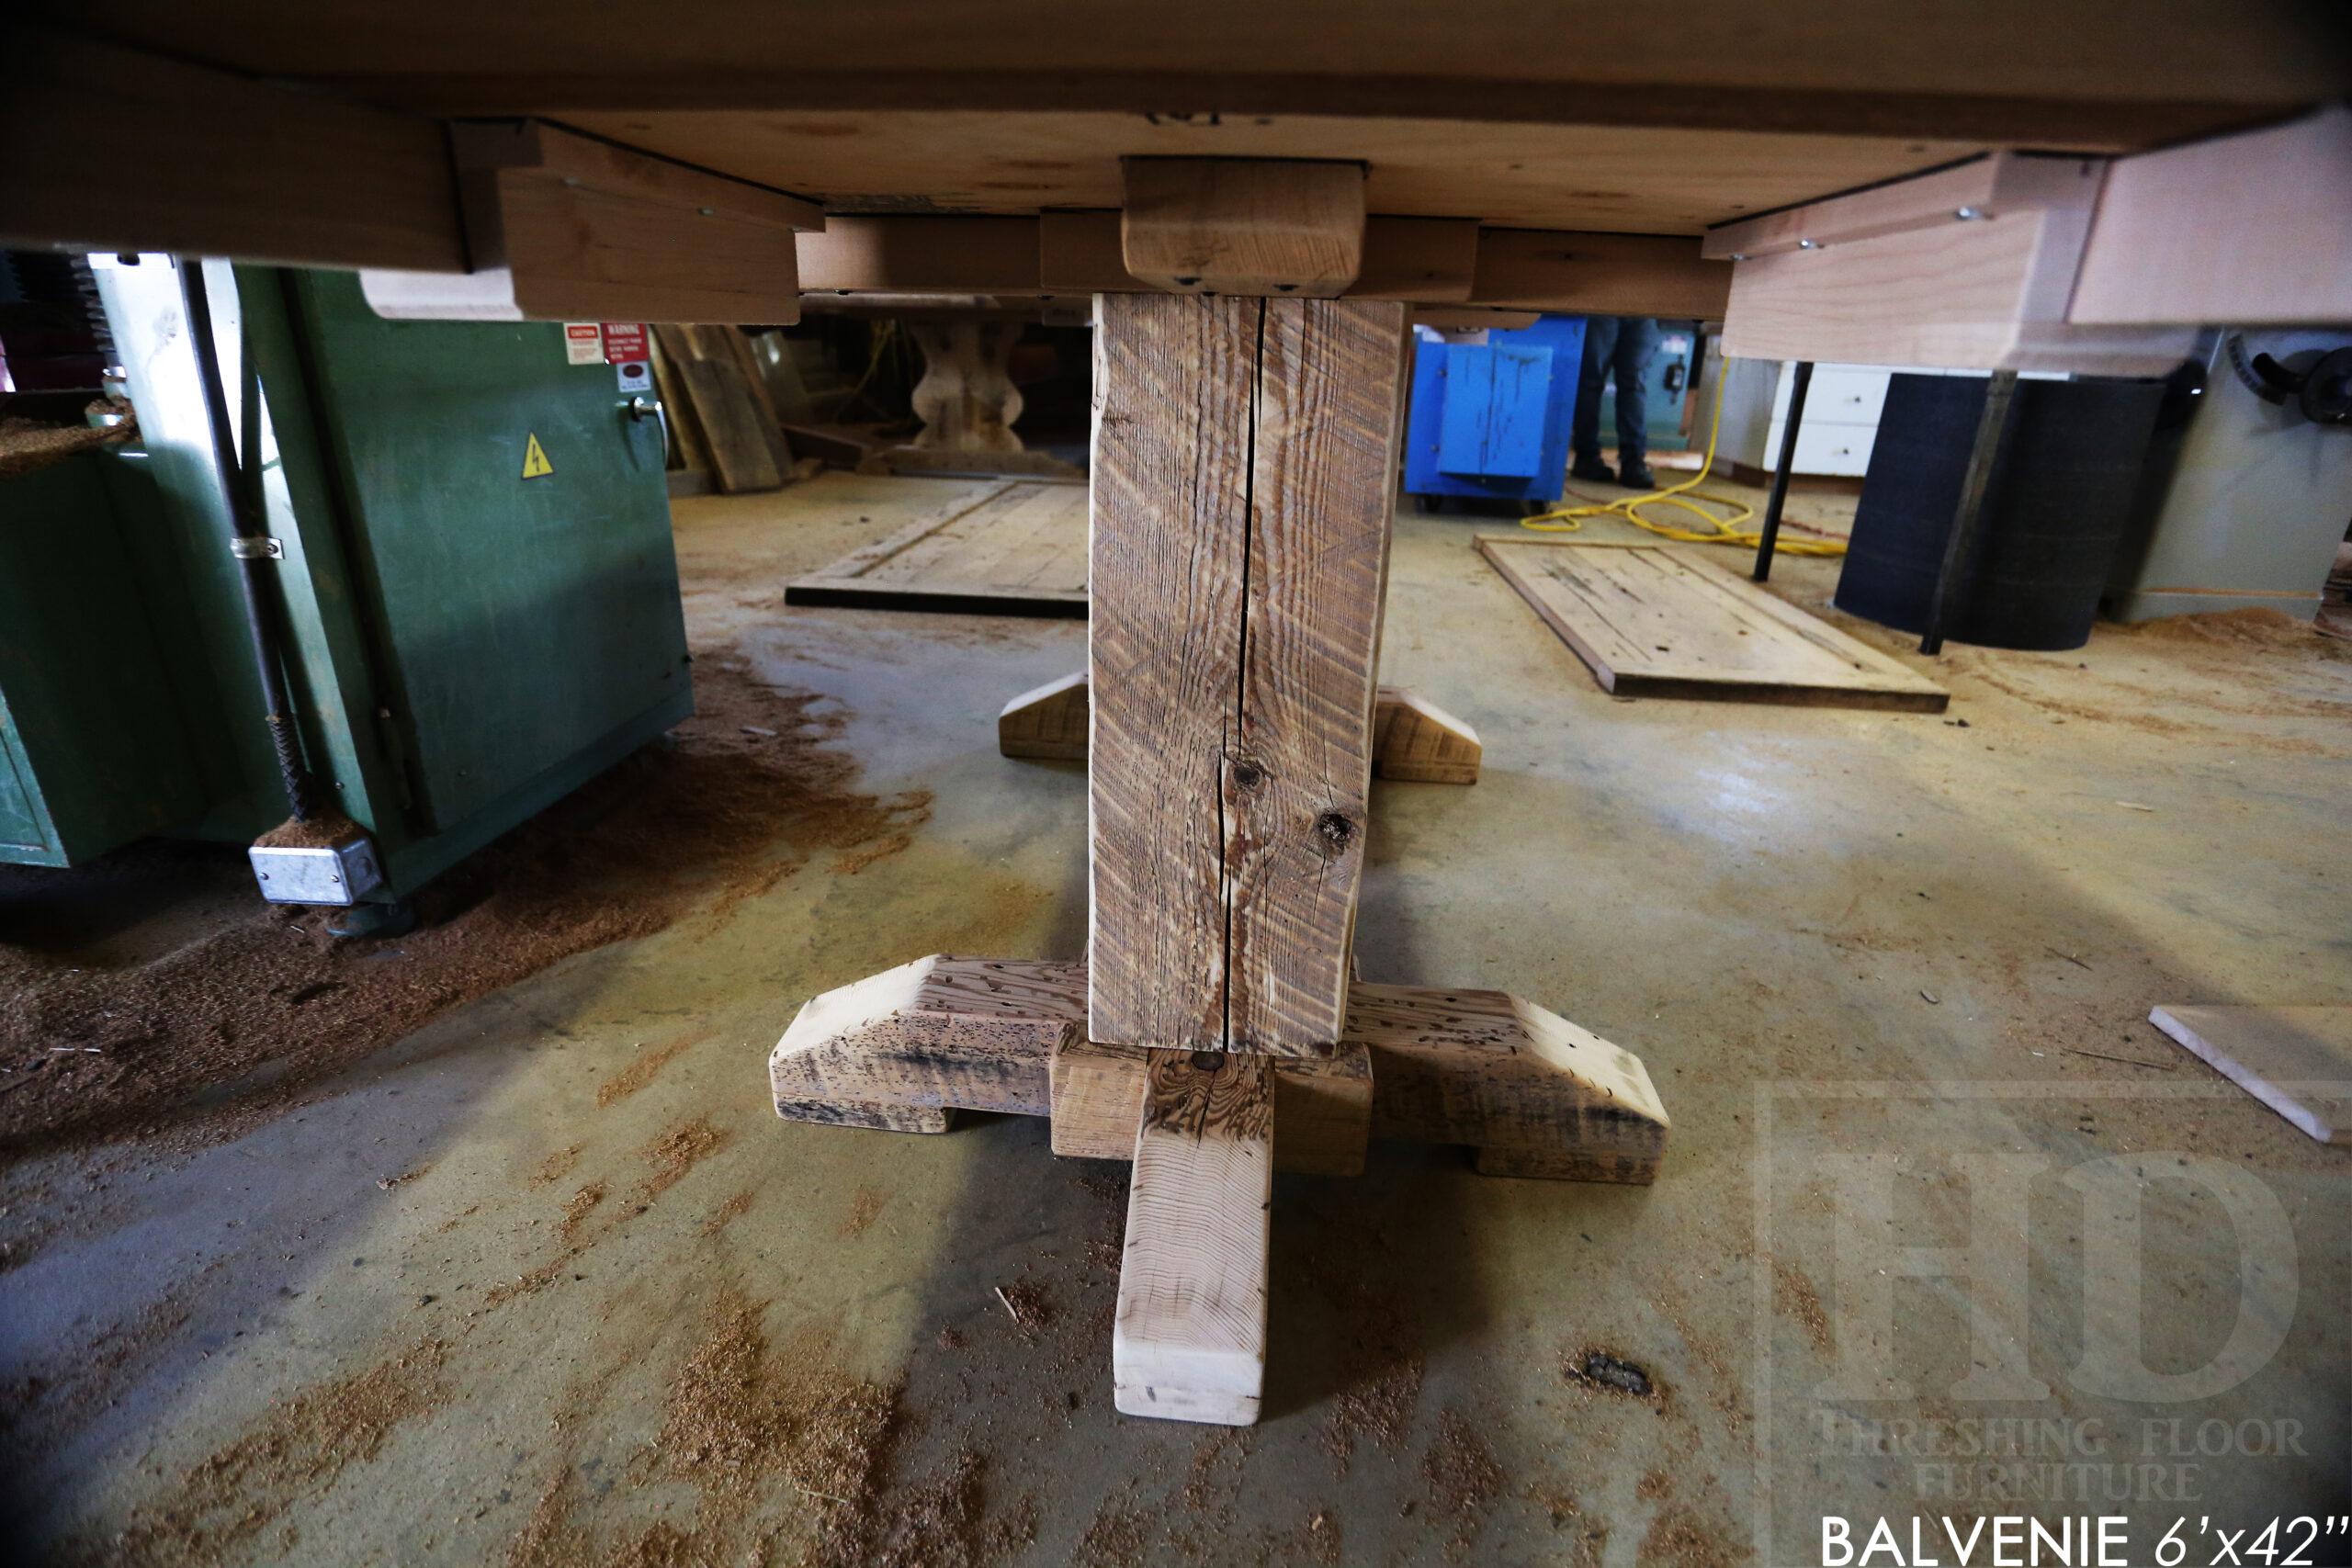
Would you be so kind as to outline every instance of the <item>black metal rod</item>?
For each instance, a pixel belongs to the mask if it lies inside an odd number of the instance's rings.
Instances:
[[[1992,373],[1952,525],[1940,564],[1919,649],[1924,656],[1940,653],[1947,618],[1957,581],[1968,563],[1992,474],[2003,445],[2018,376],[2015,370],[1996,370]]]
[[[272,744],[291,816],[297,820],[308,820],[314,809],[310,781],[289,702],[276,621],[272,615],[274,584],[264,548],[266,525],[256,511],[233,438],[200,258],[184,257],[178,260],[190,338],[196,354],[214,450],[215,467],[231,525],[245,613]]]
[[[1796,446],[1815,362],[1795,362],[1792,378],[1791,396],[1776,467],[1770,491],[1752,575],[1753,581],[1763,582],[1769,579],[1794,458]]]

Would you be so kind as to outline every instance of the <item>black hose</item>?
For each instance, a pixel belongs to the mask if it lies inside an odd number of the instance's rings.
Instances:
[[[2282,385],[2273,379],[2272,373],[2280,369],[2268,355],[2257,355],[2249,364],[2241,333],[2230,333],[2224,342],[2226,358],[2236,377],[2246,389],[2262,400],[2274,404],[2283,404],[2290,393],[2297,389],[2299,381]]]
[[[201,261],[183,256],[179,264],[188,322],[213,441],[216,471],[231,522],[232,552],[238,559],[244,610],[263,694],[267,727],[292,818],[306,821],[315,813],[311,783],[303,757],[286,683],[266,550],[266,528],[256,511],[232,432]]]

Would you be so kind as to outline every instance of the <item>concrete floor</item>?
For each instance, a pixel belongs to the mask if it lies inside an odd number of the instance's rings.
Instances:
[[[446,1017],[270,1123],[189,1153],[121,1145],[21,1161],[6,1174],[0,1345],[17,1431],[14,1536],[27,1552],[102,1562],[345,1563],[890,1562],[1713,1564],[1818,1562],[1820,1517],[2007,1514],[2125,1516],[2141,1562],[2164,1529],[2349,1511],[2348,1168],[2142,1022],[2159,1001],[2352,1002],[2341,863],[2352,773],[2352,663],[2317,652],[2103,628],[2078,655],[1951,650],[1947,716],[1610,698],[1468,546],[1508,523],[1405,516],[1396,547],[1385,671],[1475,724],[1487,748],[1477,786],[1377,784],[1359,947],[1366,978],[1516,990],[1642,1055],[1676,1121],[1663,1179],[1651,1190],[1478,1179],[1459,1150],[1378,1145],[1363,1179],[1278,1181],[1267,1419],[1243,1435],[1117,1417],[1107,1361],[1122,1168],[1052,1158],[1043,1122],[1004,1118],[934,1139],[778,1123],[763,1100],[764,1055],[807,996],[926,952],[1074,956],[1083,934],[1083,769],[1000,759],[991,721],[1006,696],[1081,666],[1082,624],[782,608],[778,583],[893,528],[955,481],[828,477],[779,496],[682,501],[675,511],[695,644],[838,704],[867,790],[932,790],[934,813],[905,851],[852,874],[797,875],[723,918],[587,953]],[[1970,1245],[1979,1274],[1900,1281],[1911,1247]],[[1817,609],[1837,563],[1784,560],[1774,590]],[[1596,1350],[1643,1370],[1647,1395],[1574,1375]]]

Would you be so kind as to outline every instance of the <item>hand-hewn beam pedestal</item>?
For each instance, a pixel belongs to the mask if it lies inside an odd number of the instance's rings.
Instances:
[[[1484,1173],[1645,1184],[1656,1179],[1669,1122],[1640,1059],[1538,1006],[1503,991],[1417,987],[1352,982],[1343,1036],[1331,1056],[1273,1058],[1274,1169],[1347,1177],[1362,1172],[1367,1139],[1468,1145]],[[944,1116],[956,1109],[1051,1117],[1054,1153],[1070,1156],[1132,1159],[1146,1085],[1146,1053],[1086,1040],[1086,966],[1080,964],[931,956],[819,997],[804,1007],[770,1058],[771,1087],[780,1115],[789,1120],[944,1132],[890,1120]]]
[[[1408,688],[1383,685],[1376,690],[1374,732],[1374,776],[1389,781],[1475,784],[1482,760],[1482,746],[1473,728]],[[1082,761],[1087,758],[1091,707],[1086,672],[1079,671],[1017,695],[1001,712],[998,723],[999,750],[1005,757]]]
[[[1088,671],[1017,701],[1001,730],[1007,751],[1085,756],[1090,772],[1090,963],[1080,965],[929,958],[816,998],[793,1023],[771,1061],[776,1107],[785,1117],[942,1132],[957,1107],[1052,1116],[1054,1150],[1135,1162],[1113,1348],[1117,1408],[1128,1414],[1244,1425],[1256,1419],[1264,1371],[1268,1211],[1272,1170],[1355,1175],[1372,1136],[1467,1144],[1494,1173],[1640,1182],[1654,1179],[1668,1123],[1636,1058],[1509,994],[1351,984],[1351,946],[1372,773],[1471,783],[1479,762],[1476,735],[1422,700],[1379,691],[1376,673],[1408,346],[1404,307],[1371,299],[1131,294],[1098,299]],[[1218,264],[1274,289],[1335,293],[1334,249],[1258,237]]]

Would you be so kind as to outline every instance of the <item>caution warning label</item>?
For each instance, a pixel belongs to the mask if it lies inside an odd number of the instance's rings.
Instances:
[[[523,479],[551,475],[554,470],[535,434],[530,434],[527,438],[526,450],[521,476]]]

